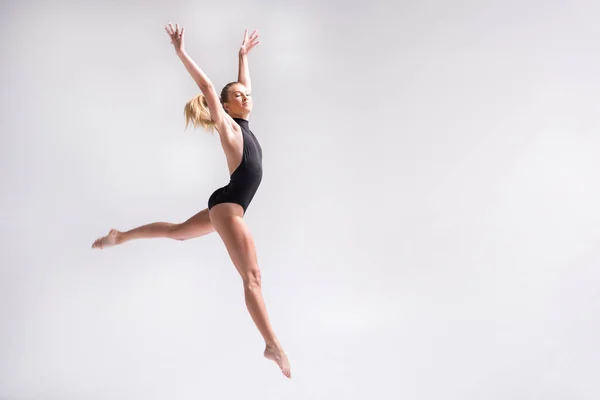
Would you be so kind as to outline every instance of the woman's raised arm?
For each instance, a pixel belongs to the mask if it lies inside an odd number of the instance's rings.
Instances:
[[[185,51],[184,44],[184,28],[176,24],[175,29],[170,22],[165,28],[171,39],[173,45],[178,56],[181,60],[189,73],[198,86],[205,97],[207,102],[211,117],[218,131],[228,119],[220,101],[219,96],[213,84],[208,77]]]
[[[248,31],[246,28],[243,42],[241,45],[238,56],[239,60],[238,81],[245,86],[248,92],[251,92],[251,83],[248,63],[247,56],[251,49],[259,43],[257,29],[248,37]]]

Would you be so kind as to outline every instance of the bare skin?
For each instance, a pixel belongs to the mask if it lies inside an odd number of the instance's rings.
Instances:
[[[115,229],[111,229],[107,235],[98,239],[93,243],[92,248],[102,249],[122,244],[131,240],[139,239],[160,238],[168,238],[181,241],[196,238],[215,231],[210,220],[208,209],[204,209],[184,222],[178,224],[166,222],[156,222],[149,224],[124,232],[119,231]]]
[[[225,203],[214,206],[209,212],[206,208],[184,222],[179,224],[164,222],[157,222],[145,225],[123,232],[112,228],[107,236],[99,238],[93,243],[92,248],[99,249],[104,249],[138,239],[169,238],[175,240],[187,240],[203,236],[216,231],[222,239],[233,263],[242,278],[247,309],[265,341],[264,357],[275,362],[286,377],[291,378],[291,373],[289,361],[281,345],[275,335],[269,321],[261,289],[260,272],[257,260],[256,250],[252,236],[243,219],[243,210],[241,206],[231,203]]]
[[[286,377],[291,378],[291,371],[288,359],[271,326],[263,298],[261,286],[261,274],[258,264],[256,250],[253,238],[243,219],[243,210],[240,205],[231,203],[223,203],[215,205],[210,211],[210,217],[214,227],[224,243],[232,261],[242,278],[243,282],[246,306],[254,322],[264,339],[266,344],[264,356],[277,364]]]
[[[242,278],[246,305],[252,319],[265,341],[264,357],[275,362],[286,377],[291,378],[291,368],[287,357],[271,326],[262,294],[261,277],[253,238],[244,220],[244,211],[240,205],[232,203],[216,204],[211,210],[204,209],[184,222],[177,224],[166,222],[155,222],[123,232],[112,228],[107,235],[98,239],[92,244],[92,248],[103,249],[138,239],[161,238],[168,238],[176,240],[187,240],[205,235],[216,231],[221,238],[235,267]],[[250,96],[250,80],[246,57],[248,53],[258,42],[258,35],[255,30],[250,36],[245,32],[239,55],[240,64],[239,69],[238,82],[229,89],[227,102],[221,103],[212,84],[200,68],[189,58],[183,47],[183,27],[169,25],[165,28],[178,55],[206,98],[212,119],[218,132],[227,161],[230,175],[242,161],[243,139],[240,128],[233,118],[242,118],[247,120],[253,106]]]

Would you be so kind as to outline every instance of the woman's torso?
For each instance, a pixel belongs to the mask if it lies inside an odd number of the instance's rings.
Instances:
[[[232,127],[232,132],[227,135],[221,135],[221,141],[227,162],[230,176],[232,180],[256,179],[260,180],[262,177],[262,149],[259,142],[250,129],[248,121],[237,118],[232,118],[235,122]]]

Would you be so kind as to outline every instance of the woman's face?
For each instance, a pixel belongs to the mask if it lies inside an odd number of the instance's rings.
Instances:
[[[252,110],[253,105],[251,100],[250,94],[247,90],[243,85],[238,83],[230,87],[228,93],[228,100],[224,103],[225,108],[231,116],[247,116]]]

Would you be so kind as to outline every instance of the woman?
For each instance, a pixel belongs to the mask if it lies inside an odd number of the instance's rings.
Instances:
[[[264,356],[276,362],[285,376],[291,378],[290,366],[287,357],[270,324],[262,295],[260,273],[253,239],[243,219],[246,210],[258,188],[262,177],[262,150],[258,141],[249,128],[248,118],[253,106],[250,96],[251,85],[247,57],[249,51],[259,43],[256,30],[249,37],[246,29],[239,53],[239,66],[238,81],[227,84],[219,97],[211,81],[187,54],[184,48],[184,28],[176,24],[175,29],[170,22],[165,28],[178,56],[203,93],[187,103],[185,108],[186,124],[217,130],[226,157],[230,175],[230,184],[216,190],[209,198],[208,207],[184,222],[178,224],[156,222],[124,232],[112,229],[107,236],[97,239],[91,247],[102,249],[136,239],[164,237],[179,240],[195,238],[216,231],[223,241],[231,259],[243,280],[246,305],[251,316],[266,343]]]

